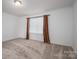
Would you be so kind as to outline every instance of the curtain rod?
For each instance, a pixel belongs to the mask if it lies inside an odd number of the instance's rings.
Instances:
[[[33,18],[37,18],[45,16],[46,15],[43,15],[41,16],[29,17],[30,19]],[[51,16],[49,15],[48,15],[46,16]]]

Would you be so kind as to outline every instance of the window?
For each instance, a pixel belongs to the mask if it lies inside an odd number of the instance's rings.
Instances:
[[[30,19],[30,25],[29,29],[30,27],[29,31],[30,35],[29,34],[30,37],[28,38],[35,40],[43,41],[43,17],[38,17],[40,18],[34,18]]]

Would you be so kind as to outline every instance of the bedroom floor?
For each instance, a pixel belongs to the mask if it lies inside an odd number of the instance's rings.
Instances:
[[[18,38],[18,39],[11,40],[3,42],[2,44],[3,46],[2,45],[3,49],[3,52],[2,50],[3,56],[2,55],[3,58],[1,59],[75,59],[74,54],[70,52],[74,52],[73,51],[72,47],[60,45],[54,44],[47,44],[42,42],[31,40],[27,40],[22,38]]]

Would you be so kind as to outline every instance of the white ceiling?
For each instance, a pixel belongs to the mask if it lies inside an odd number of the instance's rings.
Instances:
[[[37,14],[38,13],[45,12],[52,9],[52,10],[55,9],[61,8],[65,7],[70,6],[74,3],[75,0],[21,0],[23,5],[19,7],[16,7],[14,4],[14,0],[2,0],[2,6],[3,12],[5,12],[19,16],[28,15]]]

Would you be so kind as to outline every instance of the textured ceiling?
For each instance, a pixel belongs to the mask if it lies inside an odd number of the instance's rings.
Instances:
[[[56,9],[65,7],[70,6],[74,3],[75,0],[21,0],[22,2],[22,6],[18,7],[17,8],[14,4],[14,0],[2,0],[2,8],[3,12],[5,12],[19,16],[27,15],[31,15],[39,13],[46,12],[46,11]]]

